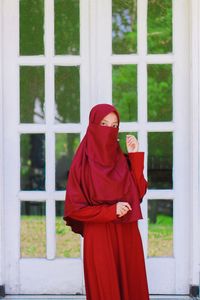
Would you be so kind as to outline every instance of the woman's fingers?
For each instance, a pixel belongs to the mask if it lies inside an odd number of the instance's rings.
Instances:
[[[126,214],[129,210],[133,210],[132,209],[129,203],[127,202],[118,202],[117,205],[117,214],[120,218],[121,217]]]
[[[139,144],[135,136],[133,135],[126,135],[126,143],[128,152],[134,152],[138,151],[139,145]]]

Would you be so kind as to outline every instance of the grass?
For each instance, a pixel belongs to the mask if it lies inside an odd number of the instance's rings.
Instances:
[[[46,221],[44,216],[30,215],[32,216],[21,216],[21,257],[46,257]],[[155,224],[148,222],[148,226],[149,230],[148,235],[148,256],[173,256],[173,221],[172,217],[167,216],[159,214]],[[63,257],[67,258],[74,257],[80,257],[80,235],[76,234],[72,232],[70,227],[65,225],[65,223],[61,217],[56,217],[56,225],[55,229],[56,239],[56,257]]]
[[[148,222],[148,256],[173,256],[173,218],[165,215],[159,214],[157,217],[156,223],[152,223]]]
[[[30,215],[32,216],[21,216],[21,257],[46,257],[46,225],[45,216]],[[80,235],[76,234],[71,231],[70,227],[66,226],[64,221],[63,221],[62,217],[56,217],[56,257],[80,257]]]

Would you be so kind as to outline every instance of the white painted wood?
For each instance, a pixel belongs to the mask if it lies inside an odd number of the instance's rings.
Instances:
[[[4,149],[6,155],[5,160],[6,167],[5,176],[5,209],[7,213],[5,218],[6,254],[5,260],[6,268],[6,293],[14,294],[21,293],[59,293],[63,294],[70,293],[82,293],[84,290],[84,285],[82,259],[83,250],[81,247],[81,257],[76,259],[62,259],[56,257],[55,224],[55,200],[64,201],[65,191],[60,192],[55,192],[55,133],[79,133],[83,136],[86,126],[88,115],[90,99],[89,86],[89,74],[90,70],[89,61],[89,0],[80,1],[80,17],[81,29],[80,36],[81,52],[80,56],[54,56],[54,0],[45,1],[45,19],[44,23],[45,31],[45,55],[37,56],[26,56],[20,57],[18,48],[19,40],[19,8],[18,10],[19,1],[8,0],[3,2],[3,7],[4,37],[3,43],[4,47],[4,75],[3,79],[4,97],[4,116],[10,116],[6,118],[4,124],[5,128]],[[54,119],[54,65],[72,66],[76,65],[80,66],[80,115],[81,117],[80,124],[55,124]],[[19,124],[19,65],[36,66],[44,66],[45,70],[45,124]],[[20,258],[20,202],[29,200],[38,201],[45,201],[46,205],[46,237],[47,259],[42,259]],[[46,183],[46,191],[20,191],[19,183],[20,157],[19,147],[20,135],[24,133],[45,133]]]
[[[147,272],[149,288],[152,294],[176,294],[176,292],[171,293],[170,291],[174,290],[175,291],[176,280],[175,275],[176,277],[176,265],[175,260],[174,258],[166,257],[151,257],[147,258],[147,267],[148,265]],[[160,284],[162,284],[162,291],[159,285]],[[162,276],[162,278],[159,277]]]
[[[152,55],[147,54],[147,25],[146,21],[147,11],[147,0],[138,2],[138,50],[137,54],[129,55],[112,55],[111,52],[111,9],[111,1],[97,1],[97,61],[97,102],[106,102],[111,103],[112,91],[112,65],[125,64],[138,64],[138,122],[133,122],[120,124],[120,131],[138,131],[138,135],[141,151],[145,151],[145,164],[147,161],[147,132],[173,132],[174,140],[173,148],[174,150],[174,169],[173,173],[174,185],[174,189],[170,190],[149,190],[142,203],[142,210],[144,219],[139,221],[139,226],[142,235],[145,255],[147,257],[147,235],[148,231],[147,218],[147,199],[172,199],[174,202],[174,252],[175,258],[171,257],[167,258],[146,258],[151,293],[187,293],[189,281],[188,274],[189,250],[188,243],[185,247],[185,239],[189,242],[189,219],[187,217],[189,198],[189,186],[187,192],[182,188],[187,186],[189,170],[189,148],[184,145],[184,153],[182,150],[183,145],[189,135],[188,127],[189,117],[189,109],[188,105],[189,93],[189,80],[188,76],[189,72],[188,57],[189,52],[188,45],[189,38],[188,31],[188,1],[173,1],[173,16],[174,20],[173,25],[174,36],[173,41],[174,49],[173,53],[161,55],[157,54]],[[174,100],[173,107],[174,112],[173,121],[169,122],[147,122],[147,64],[173,64],[173,96]],[[147,171],[145,167],[145,175]]]
[[[23,294],[71,294],[82,293],[82,275],[83,277],[82,260],[80,259],[62,259],[62,258],[54,260],[36,259],[24,259],[26,258],[20,260],[20,267],[19,271],[20,275],[20,293]]]
[[[5,215],[5,250],[6,248],[5,259],[6,272],[5,283],[6,293],[19,293],[19,204],[17,194],[19,187],[19,177],[18,173],[19,167],[19,138],[17,130],[18,122],[18,98],[19,94],[18,83],[18,67],[17,63],[18,47],[18,5],[17,1],[3,1],[3,27],[5,29],[3,36],[3,80],[4,102],[4,151],[5,155],[4,160],[5,165],[4,180],[5,191],[4,195]]]
[[[110,63],[110,58],[112,51],[111,45],[112,29],[112,0],[96,0],[97,9],[97,16],[96,23],[97,21],[96,42],[97,44],[96,49],[97,57],[96,55],[97,60],[96,65],[97,66],[96,73],[96,82],[97,96],[96,103],[112,103],[112,67]]]
[[[3,202],[4,196],[4,184],[3,186],[4,180],[4,163],[3,142],[3,91],[2,82],[3,78],[2,73],[3,75],[3,69],[2,71],[3,66],[2,47],[0,47],[0,285],[3,285],[5,281],[5,266],[4,262],[5,252],[5,246],[4,225],[5,224],[4,217],[4,200]],[[2,45],[3,38],[2,23],[2,2],[0,2],[0,44]]]
[[[189,288],[188,284],[189,282],[189,233],[190,221],[187,213],[190,211],[190,182],[188,176],[190,168],[190,163],[189,132],[189,128],[188,124],[189,120],[189,83],[189,72],[185,70],[189,70],[189,54],[188,43],[189,39],[188,24],[188,12],[189,8],[187,0],[183,1],[173,1],[173,17],[175,21],[173,23],[173,45],[174,45],[173,49],[175,60],[173,71],[174,80],[173,93],[174,121],[176,125],[174,133],[174,166],[173,175],[175,196],[174,203],[174,217],[173,221],[174,227],[174,253],[176,265],[175,290],[175,293],[187,293]]]
[[[61,133],[77,133],[81,132],[81,125],[79,124],[67,123],[69,124],[57,124],[53,125],[50,123],[48,126],[48,130],[54,130],[54,132]],[[45,124],[28,124],[28,127],[27,124],[20,124],[19,127],[19,132],[24,133],[42,133],[47,131],[47,125]],[[51,119],[51,122],[54,122],[52,120],[54,119]],[[47,109],[50,110],[50,108]]]
[[[145,60],[147,53],[147,42],[146,38],[147,30],[147,0],[137,2],[138,24],[137,42],[138,56],[137,79],[138,106],[138,123],[139,127],[138,134],[138,138],[140,150],[145,152],[145,168],[144,173],[147,179],[147,171],[146,167],[147,157],[147,113],[147,68]],[[139,228],[141,232],[142,239],[145,258],[146,261],[147,254],[148,238],[147,240],[148,234],[147,211],[147,204],[148,204],[146,194],[141,205],[143,219],[139,223]]]
[[[200,86],[199,78],[200,72],[200,24],[199,20],[200,16],[200,4],[198,0],[191,0],[190,19],[190,26],[191,38],[190,43],[191,51],[190,49],[191,71],[191,90],[190,94],[191,100],[191,127],[190,131],[191,139],[191,168],[190,172],[191,182],[191,225],[190,236],[191,234],[190,243],[191,247],[190,248],[191,253],[190,262],[191,269],[190,270],[190,284],[200,286],[200,217],[200,194],[199,190],[200,182],[200,176],[199,172],[200,168],[200,160],[199,162],[200,152],[199,142],[200,140],[200,107],[199,109]]]
[[[51,58],[51,61],[53,61],[55,65],[67,66],[80,65],[81,63],[81,58],[80,56],[72,55],[56,55]],[[42,55],[38,55],[36,56],[20,56],[18,59],[20,65],[43,65],[47,63],[48,59],[49,58]]]
[[[90,46],[90,41],[89,28],[90,24],[89,22],[90,18],[89,9],[89,1],[87,0],[83,0],[85,1],[80,1],[80,11],[82,12],[80,15],[80,42],[81,56],[80,79],[80,113],[81,131],[80,129],[81,134],[81,138],[84,136],[87,126],[89,114],[90,107],[92,102],[91,100],[90,87],[90,50],[89,52]]]

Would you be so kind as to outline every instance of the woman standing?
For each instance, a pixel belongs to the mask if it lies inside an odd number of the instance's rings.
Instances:
[[[120,119],[119,114],[113,105],[105,104],[98,104],[92,108],[89,118],[89,124],[86,133],[77,150],[72,162],[69,173],[66,189],[65,205],[63,218],[73,231],[80,234],[84,237],[84,271],[87,300],[149,300],[149,296],[143,249],[141,238],[138,226],[138,220],[143,218],[141,211],[140,204],[147,188],[147,182],[143,176],[144,156],[144,152],[138,152],[138,140],[133,136],[127,136],[126,141],[128,155],[123,154],[118,141],[118,134]]]

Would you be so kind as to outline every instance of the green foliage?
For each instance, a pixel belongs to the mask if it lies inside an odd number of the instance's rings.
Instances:
[[[113,92],[113,103],[116,107],[120,113],[120,120],[123,122],[132,121],[136,121],[137,119],[137,66],[135,65],[117,65],[113,66],[112,79],[113,84],[112,88]]]
[[[57,107],[57,120],[60,122],[80,122],[80,81],[79,66],[75,67],[55,66],[55,99]]]
[[[148,121],[172,121],[172,66],[167,64],[165,65],[148,65]]]
[[[79,39],[80,31],[79,8],[79,0],[54,0],[55,6],[55,52],[57,55],[62,54],[68,54],[79,55]]]
[[[39,117],[41,118],[39,119],[44,119],[44,113],[45,115],[44,108],[44,93],[45,95],[44,88],[44,67],[42,66],[21,66],[20,69],[20,119],[21,123],[32,123],[34,122],[34,118],[38,113],[35,109],[36,99],[38,100],[42,113]]]
[[[44,52],[44,0],[20,0],[20,55],[36,55],[43,54]]]
[[[128,54],[137,52],[137,0],[113,0],[112,3],[112,46],[114,54]]]
[[[147,20],[148,36],[148,52],[151,53],[168,53],[172,52],[172,0],[148,0],[148,16]]]
[[[172,256],[173,254],[173,218],[169,216],[158,214],[157,219],[155,224],[151,223],[150,224],[150,220],[148,220],[148,255],[151,256]]]

